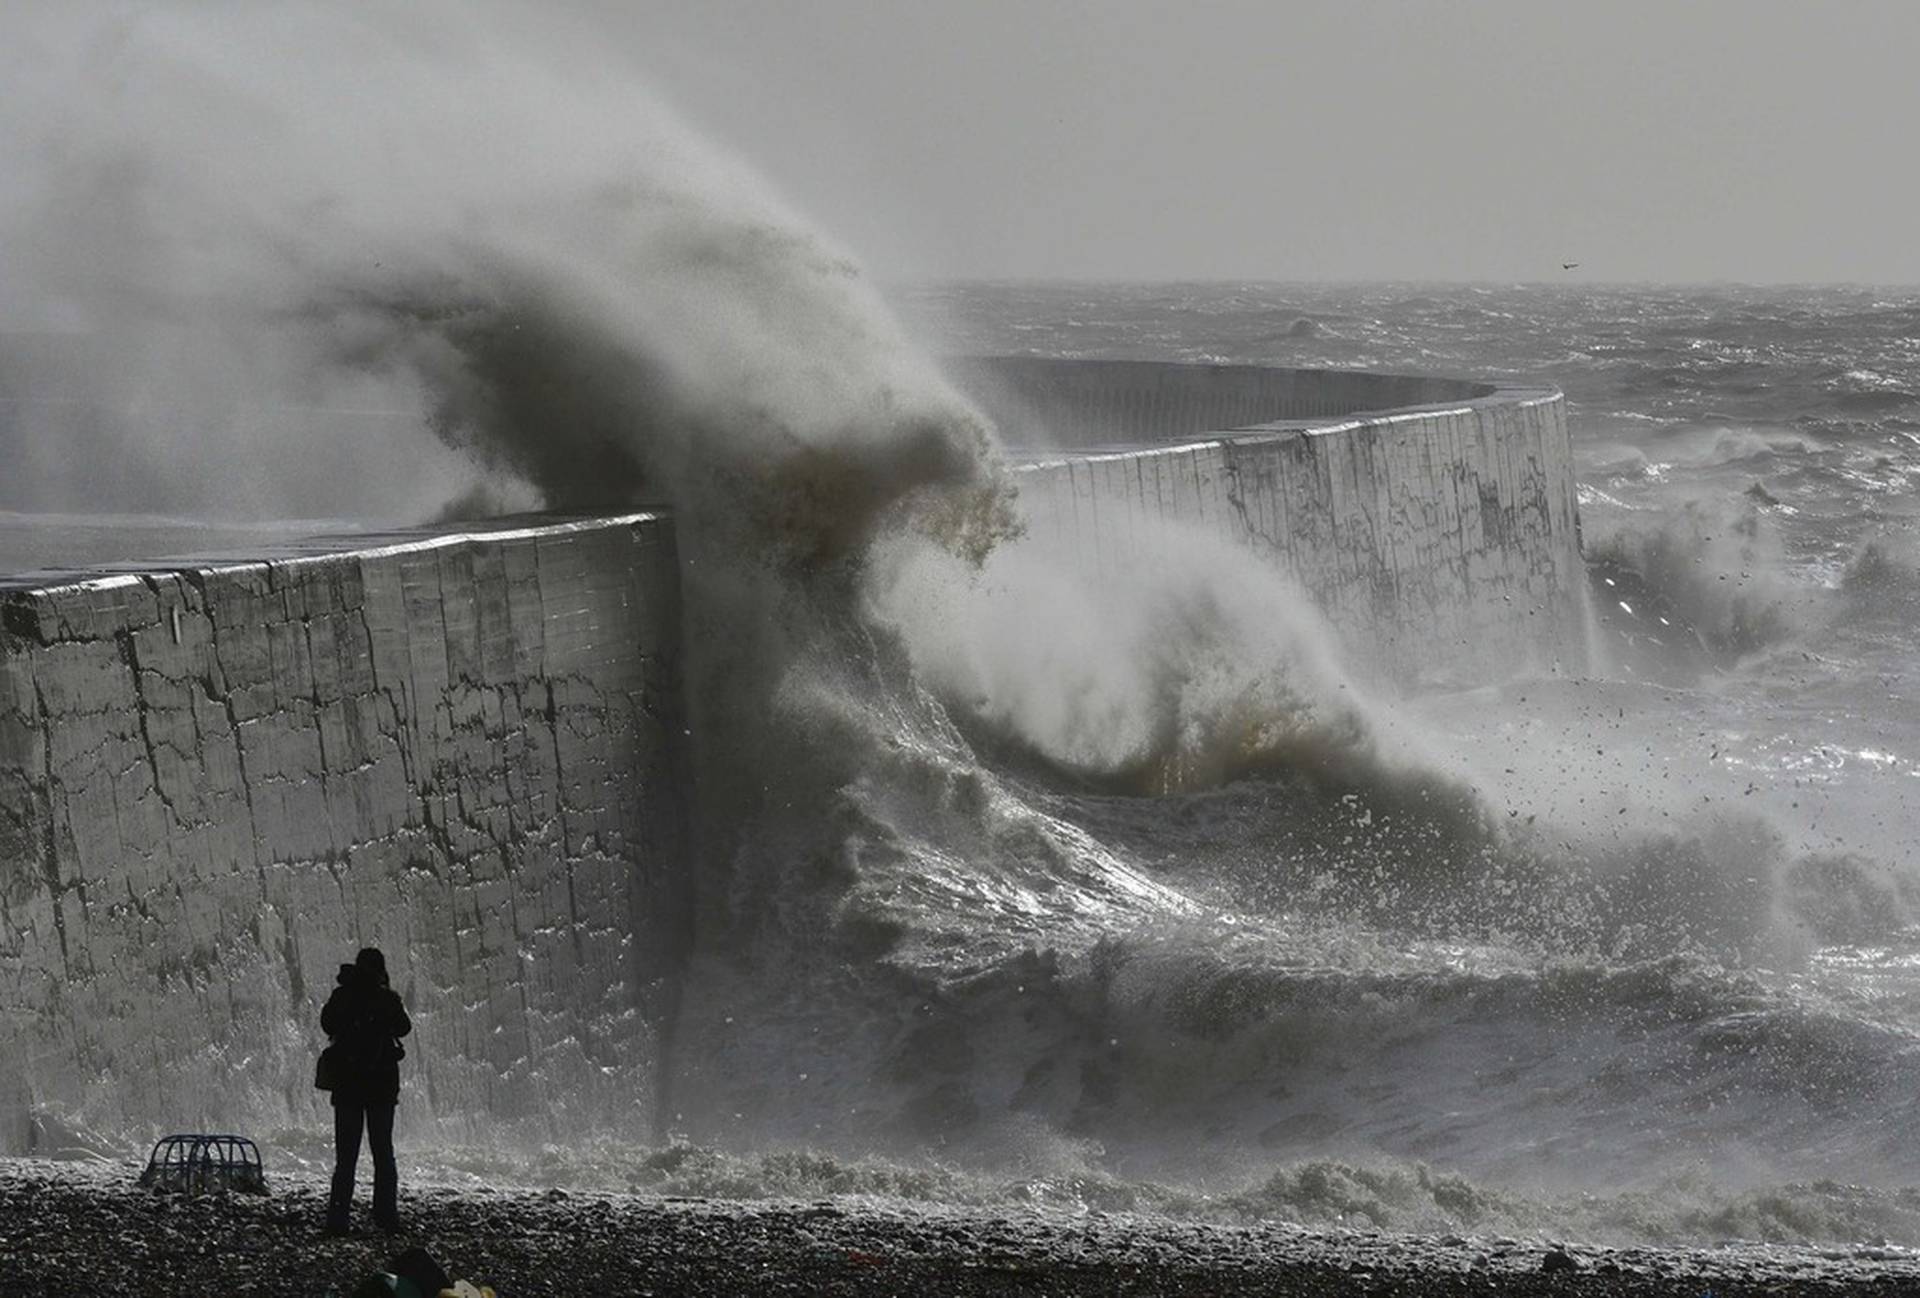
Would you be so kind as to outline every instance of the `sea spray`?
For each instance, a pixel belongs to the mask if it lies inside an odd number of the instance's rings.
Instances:
[[[5,149],[25,183],[6,213],[6,310],[38,327],[86,334],[119,360],[93,376],[108,443],[186,502],[259,512],[406,511],[513,496],[573,508],[666,502],[683,526],[701,799],[703,909],[663,1126],[731,1147],[704,1158],[677,1144],[635,1176],[641,1189],[973,1195],[973,1178],[1015,1168],[1013,1201],[1196,1211],[1226,1192],[1251,1215],[1411,1226],[1551,1223],[1600,1230],[1578,1204],[1480,1185],[1642,1186],[1682,1162],[1719,1176],[1669,1213],[1621,1196],[1623,1231],[1778,1229],[1802,1200],[1719,1188],[1831,1166],[1891,1177],[1911,1162],[1910,1034],[1864,1000],[1740,968],[1812,896],[1821,933],[1860,939],[1859,961],[1898,969],[1902,926],[1875,922],[1904,891],[1846,858],[1806,858],[1746,820],[1603,829],[1626,802],[1581,807],[1576,835],[1483,760],[1426,761],[1356,689],[1298,594],[1244,558],[1166,542],[1163,569],[1123,586],[1023,546],[990,429],[907,343],[854,263],[660,110],[605,48],[509,11],[435,5],[397,9],[51,11],[9,68],[72,114],[5,117]],[[1600,791],[1546,743],[1530,776],[1570,808]],[[1809,1199],[1841,1206],[1807,1235],[1901,1217],[1816,1188]],[[259,407],[367,416],[353,437],[336,420],[260,421]],[[489,1150],[516,1175],[548,1175],[538,1158]],[[842,1173],[876,1150],[907,1174]],[[1109,634],[1057,648],[1089,618]]]
[[[589,507],[673,494],[683,512],[764,517],[778,506],[732,503],[737,482],[696,481],[716,462],[762,474],[806,546],[835,547],[834,528],[859,528],[900,494],[886,481],[861,481],[898,472],[917,485],[978,475],[988,453],[985,428],[902,336],[860,271],[738,166],[676,121],[614,52],[566,20],[536,22],[509,7],[423,5],[401,14],[375,6],[262,10],[233,4],[78,13],[50,6],[30,11],[8,58],[70,113],[8,112],[0,140],[23,183],[5,217],[8,320],[86,336],[91,352],[114,359],[88,376],[93,404],[119,415],[121,444],[194,477],[231,455],[259,467],[271,493],[199,500],[207,508],[318,515],[343,502],[411,500],[426,513],[443,485],[388,458],[346,463],[314,501],[288,500],[309,447],[340,435],[338,420],[277,435],[236,417],[252,404],[377,412],[390,454],[432,457],[424,427],[533,485],[555,507]],[[217,407],[229,413],[216,435],[170,443],[171,421]],[[352,68],[355,94],[340,93],[342,68]]]
[[[37,282],[84,326],[217,390],[329,394],[342,384],[370,391],[497,481],[520,484],[557,508],[669,503],[682,530],[702,837],[700,952],[677,1051],[689,1125],[696,1100],[742,1137],[998,1142],[1013,1119],[963,1074],[931,1085],[909,1062],[925,1038],[910,1022],[920,992],[957,977],[1005,980],[1004,963],[1053,946],[1086,951],[1113,933],[1162,925],[1194,904],[986,769],[870,604],[870,546],[928,544],[973,565],[1018,531],[989,429],[900,335],[857,268],[588,54],[509,39],[496,24],[450,28],[422,45],[377,17],[303,18],[291,31],[167,10],[114,32],[113,52],[147,94],[217,102],[236,133],[217,150],[174,136],[169,114],[135,135],[140,165],[122,175],[73,127],[35,234],[49,241],[74,195],[110,196],[137,221],[122,258],[90,261],[84,222],[67,254],[36,263]],[[1205,786],[1299,754],[1364,753],[1368,742],[1307,608],[1271,577],[1230,602],[1192,580],[1215,556],[1177,563],[1155,593],[1167,633],[1137,646],[1152,662],[1135,705],[1166,742],[1131,762],[1139,787]],[[317,67],[358,58],[371,93],[347,103],[313,103],[314,83],[268,79],[291,38]],[[1294,631],[1247,667],[1233,660],[1257,639],[1241,609]],[[382,109],[406,102],[402,143]],[[1151,712],[1178,685],[1172,714]]]
[[[691,643],[704,649],[699,740],[715,772],[756,766],[751,749],[735,750],[719,709],[758,721],[786,666],[846,625],[834,607],[875,530],[910,522],[961,552],[981,554],[1005,525],[1003,481],[987,426],[905,339],[860,271],[739,167],[674,120],[616,55],[569,22],[536,23],[504,6],[263,10],[179,6],[83,15],[42,8],[21,50],[49,56],[34,82],[56,82],[79,109],[69,117],[10,115],[4,139],[36,183],[17,212],[12,311],[67,322],[128,362],[98,375],[93,404],[125,415],[118,435],[131,450],[177,461],[185,479],[232,459],[273,469],[329,430],[308,427],[288,445],[227,421],[236,443],[165,443],[167,420],[118,398],[162,371],[194,401],[166,415],[186,419],[208,402],[334,400],[341,391],[409,421],[389,429],[401,460],[441,444],[459,451],[470,501],[475,467],[562,509],[671,503],[690,565]],[[458,482],[410,473],[385,454],[345,464],[327,503],[410,500],[429,514]],[[284,483],[264,498],[224,492],[207,507],[289,509]],[[358,94],[339,94],[341,68],[353,68]]]
[[[1614,510],[1596,513],[1589,528],[1588,555],[1593,591],[1603,625],[1613,631],[1613,654],[1627,667],[1682,682],[1706,667],[1724,667],[1788,639],[1814,613],[1809,599],[1786,575],[1781,543],[1759,497],[1747,496],[1694,498],[1653,517]]]
[[[1145,794],[1212,787],[1269,766],[1337,766],[1377,762],[1384,714],[1341,669],[1334,636],[1307,598],[1281,573],[1243,548],[1170,522],[1141,528],[1143,560],[1123,574],[1105,570],[1097,555],[1024,536],[997,548],[978,572],[932,546],[905,539],[881,554],[871,586],[874,614],[899,630],[923,679],[980,732],[1024,746],[1064,773]]]
[[[815,887],[817,865],[846,852],[839,791],[861,779],[881,737],[867,732],[858,701],[876,689],[939,750],[941,718],[901,681],[854,611],[863,551],[878,531],[907,527],[977,557],[1008,527],[1006,486],[987,426],[903,337],[856,266],[651,100],[618,58],[563,23],[550,28],[503,8],[435,6],[406,11],[171,7],[110,14],[38,10],[23,50],[47,57],[34,75],[79,107],[70,117],[9,115],[4,140],[34,184],[15,212],[10,309],[78,331],[123,362],[90,376],[89,406],[121,417],[113,432],[134,456],[168,461],[184,483],[232,461],[272,469],[330,431],[310,424],[284,444],[233,419],[208,424],[233,440],[169,440],[170,420],[197,425],[204,410],[273,402],[378,409],[397,447],[345,458],[325,500],[430,513],[450,492],[469,502],[517,486],[554,508],[672,505],[685,567],[702,863],[674,863],[699,878],[708,948],[765,959],[815,944],[834,889]],[[298,479],[253,496],[212,475],[205,508],[311,511]],[[436,445],[456,449],[464,476],[408,471]],[[133,390],[182,401],[163,417],[124,397]],[[359,92],[338,93],[348,67]]]
[[[1903,1183],[1912,1089],[1898,1079],[1912,1053],[1911,718],[1903,537],[1910,529],[1911,427],[1898,411],[1865,423],[1795,415],[1852,351],[1881,354],[1874,368],[1910,373],[1911,300],[1848,290],[1737,294],[1757,322],[1727,329],[1787,349],[1766,385],[1725,387],[1699,366],[1662,372],[1663,358],[1698,345],[1691,317],[1670,347],[1657,339],[1714,295],[1639,289],[1589,296],[1523,288],[1412,294],[1392,286],[1073,289],[961,286],[927,291],[942,304],[977,302],[968,348],[1121,355],[1160,344],[1175,313],[1206,303],[1209,354],[1243,362],[1273,358],[1258,331],[1268,301],[1350,312],[1369,345],[1330,358],[1476,373],[1518,373],[1560,363],[1582,419],[1638,444],[1642,474],[1609,485],[1636,555],[1666,553],[1673,590],[1717,636],[1774,615],[1760,643],[1718,657],[1698,647],[1667,676],[1516,682],[1410,705],[1435,731],[1457,737],[1445,769],[1468,772],[1476,814],[1392,857],[1366,835],[1380,817],[1381,788],[1340,790],[1341,815],[1281,773],[1153,800],[1149,806],[1080,780],[1052,786],[1031,758],[1014,763],[1042,802],[1171,882],[1276,928],[1168,924],[1053,963],[1086,1025],[1054,1052],[1047,1083],[1091,1099],[1060,1102],[1067,1126],[1103,1134],[1105,1165],[1141,1170],[1172,1147],[1175,1105],[1191,1105],[1191,1146],[1221,1158],[1322,1149],[1350,1168],[1357,1148],[1419,1149],[1441,1167],[1498,1185],[1634,1183],[1608,1228],[1562,1201],[1549,1214],[1583,1232],[1657,1237],[1677,1219],[1788,1238],[1820,1215],[1821,1188],[1773,1184],[1799,1175]],[[1602,494],[1583,488],[1591,540],[1609,530]],[[1328,1006],[1325,1032],[1297,1031],[1290,1008]],[[1456,328],[1490,296],[1510,323]],[[1102,1111],[1117,1084],[1160,1105]],[[1727,439],[1726,409],[1744,410],[1755,433]],[[1171,1086],[1154,1082],[1153,1044],[1164,1043]],[[1864,1190],[1860,1199],[1890,1205],[1905,1192]],[[1860,527],[1874,529],[1872,550],[1845,539]],[[1374,1007],[1399,1002],[1403,1018],[1374,1018]]]

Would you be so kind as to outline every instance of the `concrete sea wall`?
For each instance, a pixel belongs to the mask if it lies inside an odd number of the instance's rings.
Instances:
[[[0,1152],[60,1144],[59,1120],[111,1128],[216,1129],[315,1125],[323,1098],[310,1086],[318,1004],[358,945],[381,945],[415,1018],[402,1127],[520,1128],[535,1136],[607,1129],[646,1132],[671,978],[687,928],[677,555],[668,521],[640,516],[316,542],[252,561],[164,564],[0,579],[0,1041]]]
[[[338,964],[362,944],[382,945],[415,1019],[402,1128],[459,1137],[650,1135],[692,913],[693,851],[681,667],[680,568],[670,521],[641,514],[587,520],[505,520],[469,528],[307,542],[272,554],[0,577],[0,1153],[60,1146],[63,1122],[119,1130],[325,1128],[309,1070],[321,1039],[315,1019]],[[1322,605],[1355,654],[1398,682],[1469,681],[1585,661],[1585,590],[1564,402],[1556,391],[1441,379],[1224,366],[999,359],[955,367],[1020,450],[1021,490],[1036,529],[1091,553],[1119,579],[1153,559],[1162,523],[1200,527],[1269,555]]]
[[[1469,683],[1587,665],[1590,637],[1572,458],[1563,397],[1556,389],[1365,373],[1136,362],[992,358],[964,362],[957,374],[996,417],[1009,441],[1027,448],[1021,489],[1037,531],[1087,548],[1118,574],[1152,561],[1159,523],[1184,523],[1253,547],[1295,577],[1346,639],[1351,661],[1404,685]]]

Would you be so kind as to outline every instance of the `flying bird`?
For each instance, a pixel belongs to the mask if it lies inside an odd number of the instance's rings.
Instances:
[[[1562,270],[1570,270],[1578,267],[1582,263],[1576,262],[1562,262]]]

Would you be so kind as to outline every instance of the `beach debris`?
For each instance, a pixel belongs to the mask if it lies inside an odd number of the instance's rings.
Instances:
[[[436,1298],[439,1293],[453,1286],[454,1281],[423,1247],[412,1246],[389,1261],[389,1269],[411,1285],[420,1298]]]
[[[368,1275],[346,1298],[496,1298],[495,1291],[488,1285],[477,1285],[466,1279],[453,1281],[435,1293],[423,1291],[407,1278],[388,1272],[378,1272]],[[329,1291],[330,1298],[335,1291]]]
[[[259,1148],[252,1140],[237,1135],[186,1133],[166,1136],[156,1142],[138,1184],[151,1189],[196,1194],[218,1191],[239,1191],[264,1195],[267,1190]]]
[[[490,1288],[452,1279],[423,1248],[415,1245],[389,1260],[387,1269],[368,1274],[346,1298],[437,1298],[450,1293],[457,1298],[494,1298]]]

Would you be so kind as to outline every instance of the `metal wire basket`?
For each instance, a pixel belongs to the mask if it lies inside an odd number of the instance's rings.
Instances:
[[[194,1194],[222,1191],[237,1191],[262,1194],[268,1192],[258,1146],[250,1139],[230,1134],[176,1134],[161,1138],[155,1145],[138,1184],[145,1187]]]

